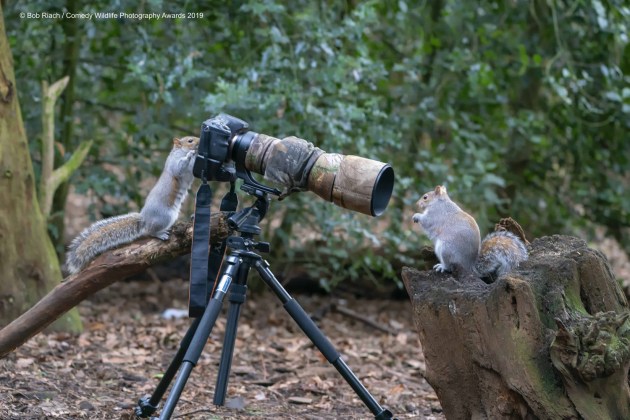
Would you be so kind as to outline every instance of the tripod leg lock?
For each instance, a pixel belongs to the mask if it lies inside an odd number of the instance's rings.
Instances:
[[[231,284],[231,292],[229,297],[229,301],[233,303],[243,304],[246,300],[246,296],[247,286],[239,284]]]

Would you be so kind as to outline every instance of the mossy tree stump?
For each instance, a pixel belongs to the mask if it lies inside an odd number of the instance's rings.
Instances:
[[[447,419],[536,419],[630,419],[630,390],[628,384],[628,372],[630,365],[630,327],[628,303],[605,258],[600,252],[588,248],[584,241],[568,236],[554,236],[537,239],[530,246],[530,259],[516,271],[489,285],[471,276],[457,280],[450,275],[407,268],[403,269],[402,278],[411,297],[415,324],[420,335],[427,366],[426,378],[436,391]]]

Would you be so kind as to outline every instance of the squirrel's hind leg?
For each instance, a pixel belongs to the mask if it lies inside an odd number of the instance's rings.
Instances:
[[[447,264],[445,260],[448,259],[447,251],[444,246],[444,243],[439,239],[437,239],[434,244],[434,251],[437,257],[440,262],[434,265],[433,269],[438,272],[450,272],[451,270],[449,266],[451,264]]]
[[[162,240],[168,240],[169,236],[169,234],[168,230],[162,230],[164,231],[160,231],[150,236],[152,236]]]
[[[449,272],[451,271],[446,265],[442,263],[437,263],[439,264],[435,264],[433,268],[435,271],[443,273],[444,272]]]

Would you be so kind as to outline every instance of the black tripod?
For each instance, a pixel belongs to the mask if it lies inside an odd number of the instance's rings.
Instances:
[[[229,289],[230,293],[226,328],[213,403],[217,405],[224,404],[241,306],[245,301],[248,273],[253,266],[262,279],[278,297],[286,310],[313,343],[342,376],[378,420],[394,419],[392,413],[380,405],[363,385],[342,359],[334,347],[299,304],[294,300],[275,277],[266,261],[254,251],[269,252],[269,243],[255,241],[253,236],[261,233],[258,224],[267,209],[267,198],[265,193],[259,193],[255,204],[232,215],[228,220],[231,230],[238,232],[240,236],[230,236],[227,240],[227,247],[231,249],[230,255],[224,258],[222,266],[223,273],[201,317],[196,318],[185,335],[175,356],[152,395],[141,398],[135,411],[136,416],[146,418],[154,414],[160,401],[177,372],[181,368],[161,413],[160,419],[170,419],[188,378],[198,360],[221,310],[223,300]]]

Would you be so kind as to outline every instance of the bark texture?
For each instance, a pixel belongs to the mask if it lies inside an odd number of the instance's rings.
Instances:
[[[61,281],[62,277],[57,257],[47,231],[45,221],[42,216],[36,194],[35,179],[18,100],[13,68],[13,61],[5,31],[3,14],[0,8],[0,326],[5,325],[25,311]],[[81,325],[77,311],[71,311],[55,325],[56,329],[68,331],[80,331]]]
[[[411,298],[415,323],[420,336],[427,365],[426,377],[437,393],[447,419],[630,419],[630,391],[628,385],[628,372],[630,365],[630,327],[628,303],[603,254],[587,247],[584,241],[568,236],[553,236],[536,239],[530,246],[530,258],[516,271],[489,285],[471,276],[457,280],[450,275],[407,268],[403,269],[402,277]]]

